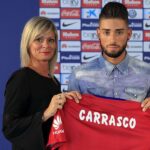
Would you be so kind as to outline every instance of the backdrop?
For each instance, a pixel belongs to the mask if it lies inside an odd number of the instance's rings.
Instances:
[[[16,0],[8,2],[3,0],[0,5],[0,44],[1,48],[0,61],[0,123],[0,150],[11,150],[10,144],[3,136],[1,131],[2,125],[2,116],[4,101],[4,91],[6,82],[12,72],[20,67],[20,60],[19,56],[20,52],[20,41],[22,30],[27,20],[34,16],[40,15],[45,16],[52,19],[55,23],[57,27],[59,35],[59,52],[58,63],[56,67],[56,76],[60,81],[62,85],[62,91],[68,90],[67,89],[68,78],[71,72],[74,67],[81,64],[94,59],[99,56],[100,52],[100,48],[96,33],[96,29],[98,25],[97,19],[102,7],[110,0],[33,0]],[[150,0],[113,0],[124,3],[128,8],[129,13],[130,25],[133,29],[133,34],[131,39],[128,44],[127,50],[129,54],[147,62],[150,62]]]
[[[128,19],[129,17],[129,25],[133,30],[132,36],[127,46],[127,50],[129,54],[137,58],[145,61],[150,63],[150,0],[40,0],[40,15],[50,18],[53,20],[57,27],[59,35],[59,53],[58,62],[59,62],[56,66],[56,71],[55,73],[57,77],[61,82],[61,87],[63,91],[67,90],[68,79],[71,72],[73,68],[81,64],[81,63],[85,63],[99,57],[101,48],[100,49],[99,41],[97,36],[96,29],[98,26],[98,20],[101,9],[104,5],[110,1],[116,1],[124,4],[127,6],[129,14]]]

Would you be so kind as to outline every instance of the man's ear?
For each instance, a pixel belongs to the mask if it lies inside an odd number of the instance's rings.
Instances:
[[[97,28],[97,36],[99,39],[100,41],[100,30],[101,29]]]
[[[129,41],[132,35],[132,29],[130,28],[128,28],[128,39]]]

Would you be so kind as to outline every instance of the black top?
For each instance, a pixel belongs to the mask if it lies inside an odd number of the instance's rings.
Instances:
[[[5,104],[3,118],[3,131],[6,138],[12,142],[13,150],[45,150],[45,146],[47,142],[49,130],[52,123],[52,118],[51,118],[45,122],[42,122],[42,118],[43,112],[48,106],[50,102],[53,95],[60,93],[60,85],[58,81],[57,81],[55,77],[54,79],[45,77],[40,75],[31,69],[26,67],[25,67],[13,73],[7,83],[5,93]]]

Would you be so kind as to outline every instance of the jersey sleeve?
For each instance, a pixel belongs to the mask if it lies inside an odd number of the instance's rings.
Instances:
[[[60,147],[61,145],[67,141],[65,134],[65,132],[64,125],[62,121],[64,116],[63,113],[64,112],[60,110],[55,114],[51,129],[49,136],[49,141],[48,139],[47,147],[51,149],[51,150],[55,150],[55,149]]]

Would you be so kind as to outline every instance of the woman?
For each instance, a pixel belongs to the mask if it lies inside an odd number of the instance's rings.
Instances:
[[[3,132],[7,139],[11,141],[13,150],[45,150],[45,146],[47,142],[48,136],[52,121],[54,115],[58,109],[62,109],[67,97],[68,98],[74,98],[77,103],[81,97],[79,93],[74,91],[74,92],[63,93],[59,94],[60,92],[60,84],[54,76],[54,67],[56,62],[57,56],[57,31],[55,26],[52,21],[47,18],[38,16],[30,19],[25,26],[22,34],[21,45],[21,69],[20,69],[13,73],[7,83],[5,91],[5,105],[3,117]]]

